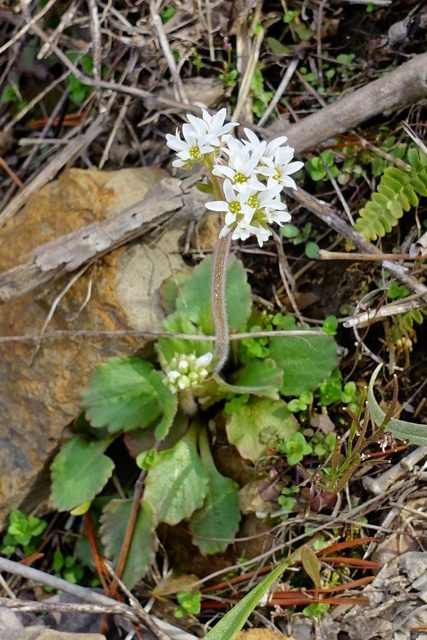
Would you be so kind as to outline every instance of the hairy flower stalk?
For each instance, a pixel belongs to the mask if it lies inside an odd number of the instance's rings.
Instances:
[[[273,223],[281,225],[292,218],[280,198],[280,193],[284,187],[296,188],[295,182],[290,176],[304,165],[300,162],[292,162],[294,151],[286,142],[286,137],[280,137],[268,143],[261,141],[250,129],[245,129],[246,140],[238,140],[229,133],[238,123],[225,123],[226,109],[221,109],[214,117],[204,110],[202,119],[188,114],[189,123],[184,124],[182,130],[184,140],[177,129],[175,136],[166,135],[167,143],[177,154],[174,166],[190,170],[197,163],[204,165],[208,170],[216,200],[206,203],[206,209],[222,213],[223,224],[214,256],[212,280],[212,301],[216,338],[214,354],[214,370],[219,372],[227,359],[229,347],[229,335],[226,302],[226,284],[227,261],[231,240],[244,240],[253,235],[261,247],[271,234],[268,226]]]
[[[227,235],[219,238],[214,254],[212,277],[212,304],[216,339],[214,349],[214,368],[216,372],[219,372],[227,360],[229,349],[229,334],[226,297],[226,285],[227,263],[231,241],[231,236]]]

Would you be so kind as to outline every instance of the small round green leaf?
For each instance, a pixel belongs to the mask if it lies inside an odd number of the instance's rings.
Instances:
[[[308,242],[305,247],[305,254],[308,258],[313,259],[315,259],[319,251],[319,247],[317,243],[313,242]]]

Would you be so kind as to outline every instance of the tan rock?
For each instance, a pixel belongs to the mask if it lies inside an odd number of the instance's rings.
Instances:
[[[106,640],[105,636],[100,634],[72,633],[68,633],[45,629],[32,629],[28,628],[22,632],[22,634],[15,640]]]
[[[268,629],[253,629],[245,631],[239,632],[237,636],[236,635],[236,640],[294,640],[293,638],[284,635],[273,631]]]
[[[25,510],[33,509],[48,495],[48,484],[40,482],[42,477],[48,478],[48,463],[56,453],[65,429],[79,414],[79,395],[97,364],[111,356],[129,355],[145,344],[141,338],[129,337],[59,338],[43,341],[37,353],[33,342],[0,343],[0,528],[11,510],[21,506]],[[86,271],[61,300],[49,325],[48,331],[89,329],[114,331],[122,329],[152,330],[161,328],[162,314],[156,291],[164,278],[185,267],[178,252],[178,240],[184,229],[182,215],[170,221],[160,238],[142,239],[107,255]],[[71,169],[41,190],[0,233],[0,273],[31,259],[33,249],[43,243],[114,214],[146,197],[166,175],[162,170],[153,168],[102,172],[91,170]],[[68,276],[0,307],[0,336],[23,335],[40,331],[52,304],[70,280]]]

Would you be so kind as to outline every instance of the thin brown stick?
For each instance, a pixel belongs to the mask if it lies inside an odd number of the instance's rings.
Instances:
[[[125,567],[129,552],[130,547],[135,529],[140,507],[145,481],[147,474],[147,470],[142,470],[135,484],[134,492],[130,516],[127,525],[123,542],[117,564],[115,573],[117,578],[121,578]],[[111,586],[110,594],[113,598],[116,594],[119,586],[116,579]],[[157,447],[153,447],[156,451],[161,443],[156,443]]]
[[[5,160],[0,156],[0,166],[9,176],[13,181],[17,187],[21,188],[23,187],[23,183],[15,173],[9,166]]]
[[[28,21],[23,21],[25,22],[24,26],[9,39],[7,41],[4,45],[0,47],[0,55],[20,40],[21,37],[29,30],[33,27],[35,23],[39,20],[53,7],[57,0],[49,0],[43,8],[33,17]]]
[[[284,189],[285,194],[300,203],[336,232],[347,239],[358,248],[361,252],[375,256],[382,255],[381,251],[358,233],[343,220],[338,215],[335,209],[329,205],[319,200],[300,188],[296,190],[288,188]],[[392,261],[384,260],[381,262],[385,268],[393,273],[399,281],[406,285],[413,293],[422,295],[427,302],[427,287],[414,277],[408,273],[406,268]],[[427,53],[425,59],[427,63]]]
[[[44,340],[51,340],[65,337],[72,338],[106,338],[117,339],[121,337],[145,337],[150,338],[167,337],[186,340],[197,341],[216,341],[216,336],[177,333],[162,331],[114,330],[116,331],[102,330],[58,330],[47,333],[30,335],[0,336],[0,344],[5,343],[36,342]],[[253,332],[244,332],[236,334],[230,334],[229,339],[233,341],[250,338],[273,337],[292,337],[296,338],[301,337],[325,335],[322,331],[314,330],[280,330],[272,332],[265,331]]]
[[[380,261],[389,260],[393,261],[412,260],[414,259],[407,253],[398,254],[384,253],[380,253],[376,255],[357,252],[350,253],[342,252],[336,252],[320,249],[315,259],[322,260],[338,260],[361,261]]]

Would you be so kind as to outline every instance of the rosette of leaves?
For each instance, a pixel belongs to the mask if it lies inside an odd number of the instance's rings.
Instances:
[[[230,442],[235,445],[242,456],[255,462],[266,450],[272,438],[282,442],[298,431],[298,424],[286,405],[285,396],[295,396],[317,387],[336,365],[337,353],[334,337],[321,332],[317,335],[291,335],[296,328],[294,318],[282,318],[275,328],[289,328],[289,335],[282,337],[272,335],[256,353],[261,357],[240,358],[241,351],[235,351],[228,368],[226,380],[214,374],[192,391],[199,400],[199,414],[190,420],[179,407],[178,397],[165,386],[163,372],[158,364],[135,357],[113,358],[98,366],[81,398],[86,418],[80,433],[62,448],[52,465],[52,502],[57,509],[83,514],[99,494],[108,499],[101,516],[101,535],[107,557],[117,564],[132,506],[132,478],[136,480],[141,468],[146,472],[144,491],[122,579],[130,587],[143,576],[151,563],[157,547],[156,528],[161,523],[174,525],[186,519],[195,543],[204,554],[222,552],[237,533],[240,517],[236,483],[218,472],[212,458],[206,428],[205,408],[228,399],[227,431]],[[202,355],[212,349],[213,325],[210,290],[212,260],[207,258],[187,279],[181,278],[180,289],[170,283],[163,290],[169,314],[164,323],[165,331],[206,336],[206,340],[185,340],[180,337],[161,337],[157,344],[160,365],[180,353]],[[237,260],[231,260],[228,270],[227,295],[231,331],[248,330],[251,326],[251,299],[245,271]],[[131,456],[131,462],[115,466],[116,449],[113,445],[116,440],[124,441]],[[126,495],[119,500],[110,479],[114,471],[118,475]],[[124,466],[127,474],[123,483],[120,475]]]

